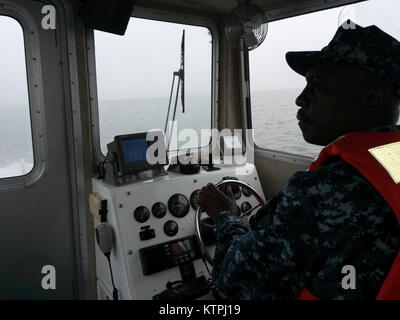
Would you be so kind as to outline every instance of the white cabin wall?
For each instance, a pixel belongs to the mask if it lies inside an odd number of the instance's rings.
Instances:
[[[220,55],[219,59],[219,76],[218,91],[219,95],[218,116],[218,129],[221,130],[226,128],[231,129],[243,129],[244,117],[242,105],[242,78],[240,62],[240,52],[230,46],[225,37],[224,28],[221,17],[219,25],[219,36],[220,44],[219,51]],[[277,195],[281,189],[295,172],[299,171],[306,170],[308,166],[303,159],[298,162],[292,161],[284,161],[279,157],[265,156],[264,152],[260,152],[256,149],[254,162],[256,166],[264,193],[267,198]]]
[[[298,171],[305,171],[308,167],[308,165],[295,163],[290,163],[279,160],[273,159],[268,158],[256,151],[255,154],[255,164],[263,189],[266,198],[268,199],[277,195],[279,192],[286,184],[292,175]]]
[[[240,52],[230,46],[226,39],[222,21],[218,24],[220,44],[219,47],[219,72],[218,95],[218,130],[227,129],[242,129],[241,79],[240,64]]]

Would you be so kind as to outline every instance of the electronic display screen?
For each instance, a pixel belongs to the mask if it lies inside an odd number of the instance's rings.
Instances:
[[[140,161],[145,161],[146,159],[146,154],[148,146],[146,139],[147,138],[138,138],[136,139],[122,140],[122,145],[124,153],[125,159],[125,163],[132,163]]]
[[[118,162],[118,166],[117,170],[123,175],[135,174],[146,171],[160,168],[163,165],[168,164],[167,153],[164,138],[164,133],[160,130],[158,131],[133,133],[124,135],[115,136],[113,142],[107,144],[108,151],[116,157]],[[150,147],[150,152],[148,155],[147,153]],[[154,142],[157,144],[153,146]]]

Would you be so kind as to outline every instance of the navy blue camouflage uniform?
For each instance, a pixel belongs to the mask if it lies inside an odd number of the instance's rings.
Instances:
[[[394,213],[382,197],[366,179],[353,167],[337,157],[333,157],[316,171],[299,172],[293,175],[287,184],[276,197],[272,199],[256,213],[256,230],[251,230],[247,222],[230,212],[221,212],[216,221],[217,245],[214,258],[213,278],[218,291],[224,296],[230,299],[292,299],[302,288],[306,288],[314,295],[322,299],[375,299],[382,284],[390,269],[400,247],[400,229]],[[353,265],[356,271],[356,289],[342,289],[343,274],[341,269],[346,265]],[[386,126],[366,131],[383,131],[400,130],[400,126]]]

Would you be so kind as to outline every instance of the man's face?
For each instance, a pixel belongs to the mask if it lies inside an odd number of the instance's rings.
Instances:
[[[365,120],[363,116],[363,110],[366,103],[366,80],[368,77],[367,73],[357,67],[341,64],[321,65],[314,68],[310,69],[306,76],[307,85],[295,102],[300,108],[297,115],[299,122],[299,126],[306,141],[313,144],[324,146],[328,144],[338,137],[346,133],[358,131],[365,125]]]

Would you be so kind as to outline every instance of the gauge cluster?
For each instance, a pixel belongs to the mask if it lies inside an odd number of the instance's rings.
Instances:
[[[248,164],[240,167],[223,167],[219,170],[207,172],[203,170],[196,174],[186,175],[168,171],[168,175],[158,177],[145,181],[138,181],[122,186],[109,185],[98,179],[93,179],[93,191],[98,193],[107,200],[108,220],[114,231],[114,242],[111,254],[111,262],[116,273],[115,281],[121,294],[121,299],[150,299],[165,289],[165,283],[181,279],[181,266],[188,262],[184,255],[173,258],[178,262],[170,263],[165,261],[169,260],[159,253],[167,250],[167,244],[178,243],[183,239],[192,239],[194,245],[197,240],[195,233],[195,214],[198,207],[198,197],[200,190],[210,182],[215,184],[226,179],[237,179],[250,185],[263,196],[261,185],[254,165]],[[243,213],[258,204],[257,200],[249,191],[244,188],[238,186],[231,188],[239,209]],[[98,281],[112,292],[112,285],[109,274],[109,266],[102,252],[96,247],[96,269]],[[201,258],[197,254],[193,257],[189,257],[197,277],[209,274]],[[146,257],[145,262],[141,257],[140,252]],[[96,220],[95,225],[101,222]]]
[[[176,193],[169,197],[167,205],[162,202],[155,202],[151,207],[151,212],[154,217],[158,219],[166,217],[168,212],[175,218],[179,218],[175,221],[170,219],[165,221],[163,228],[164,233],[171,238],[177,234],[179,227],[179,219],[187,216],[191,207],[194,211],[198,209],[198,197],[201,190],[197,189],[190,193],[189,200],[184,194]],[[150,210],[145,206],[137,206],[133,212],[133,216],[136,222],[140,223],[144,223],[148,221],[150,217]],[[232,190],[235,200],[239,200],[241,198],[248,198],[253,196],[248,188],[234,186]],[[244,199],[238,207],[240,213],[244,213],[252,208],[252,204]]]

